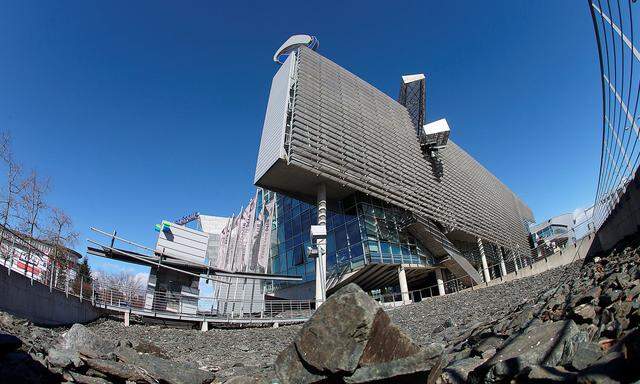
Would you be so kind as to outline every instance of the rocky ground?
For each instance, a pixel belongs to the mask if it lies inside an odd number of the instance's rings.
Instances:
[[[73,330],[40,328],[5,314],[0,315],[0,382],[54,382],[69,381],[92,383],[136,381],[143,382],[193,382],[198,380],[224,382],[269,382],[276,377],[275,366],[297,378],[288,382],[311,382],[318,380],[364,382],[378,375],[428,373],[428,380],[448,383],[469,381],[476,382],[530,381],[629,382],[640,378],[637,329],[640,318],[640,244],[634,243],[583,265],[579,262],[535,276],[488,288],[431,299],[386,312],[395,325],[387,323],[375,308],[349,315],[330,314],[314,325],[240,329],[213,329],[207,332],[135,324],[128,328],[113,320],[102,320],[85,327],[76,326]],[[335,353],[359,346],[361,360],[341,366],[327,366],[326,356],[314,356],[312,351],[323,350]],[[346,330],[350,325],[342,320],[347,317],[364,320],[347,337],[332,333]],[[379,352],[392,345],[393,364],[371,351],[374,344]],[[290,352],[295,339],[297,351],[309,348],[304,357]],[[330,339],[348,340],[342,344],[324,344]],[[341,361],[334,353],[328,361]],[[87,341],[107,339],[95,345]],[[326,332],[327,338],[316,338]]]

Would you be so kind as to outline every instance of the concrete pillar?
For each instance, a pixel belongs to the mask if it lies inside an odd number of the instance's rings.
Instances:
[[[491,281],[490,272],[489,274],[488,266],[484,249],[482,241],[480,237],[478,237],[477,240],[481,258],[482,268],[485,282],[487,283]]]
[[[129,327],[130,325],[130,312],[128,311],[126,312],[124,312],[124,325],[125,327]]]
[[[201,331],[203,332],[207,332],[208,330],[208,321],[204,320],[203,320],[201,324]]]
[[[514,267],[515,271],[518,272],[519,268],[518,266],[517,259],[516,255],[512,247],[511,251]]]
[[[442,268],[437,268],[435,271],[438,289],[439,295],[442,296],[446,294],[445,289],[444,283],[443,272]]]
[[[507,273],[506,265],[504,259],[504,253],[502,247],[499,247],[499,256],[500,264],[501,276],[505,276]]]
[[[326,299],[326,238],[318,238],[316,241],[316,245],[318,253],[315,262],[315,292],[316,308],[320,306]],[[318,185],[317,197],[318,225],[326,227],[326,211],[327,207],[326,194],[326,185],[322,183]]]
[[[408,285],[406,277],[406,272],[403,266],[401,264],[398,268],[398,275],[401,294],[402,298],[402,303],[407,304],[411,303],[411,301],[409,295]]]

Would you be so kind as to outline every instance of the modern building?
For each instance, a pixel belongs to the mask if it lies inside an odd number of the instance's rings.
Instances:
[[[372,294],[401,292],[402,301],[408,301],[408,291],[434,286],[436,294],[445,294],[448,288],[469,286],[501,276],[530,263],[529,226],[534,220],[530,209],[505,185],[450,139],[450,124],[444,118],[426,124],[426,77],[422,74],[402,76],[398,101],[316,52],[319,40],[307,35],[295,35],[282,45],[273,57],[280,66],[272,81],[255,172],[256,194],[237,216],[225,217],[194,214],[173,222],[164,221],[157,226],[158,240],[152,257],[107,247],[89,248],[89,253],[136,262],[153,263],[145,305],[150,309],[175,310],[182,312],[228,314],[260,312],[271,299],[322,300],[340,287],[353,281]],[[199,301],[198,280],[214,272],[212,299],[205,305]],[[176,299],[194,297],[194,302]]]
[[[563,248],[568,244],[573,243],[594,231],[594,226],[593,217],[594,207],[592,206],[585,209],[578,209],[571,213],[567,213],[556,216],[537,224],[530,226],[531,239],[533,256],[535,260],[548,256]]]
[[[57,271],[68,268],[71,272],[76,267],[82,255],[75,251],[66,247],[57,246],[51,242],[46,240],[33,238],[25,234],[5,228],[0,224],[0,262],[4,263],[7,267],[26,276],[43,283],[49,284],[48,279],[52,278],[56,280],[58,279]],[[72,273],[65,275],[69,279],[73,279]],[[52,276],[51,271],[55,271]]]
[[[399,100],[393,99],[347,70],[316,52],[317,40],[309,35],[292,36],[273,56],[281,65],[273,79],[262,134],[254,181],[257,186],[263,188],[265,199],[277,201],[270,255],[271,273],[303,275],[305,284],[282,283],[274,288],[273,295],[285,298],[325,298],[327,293],[349,282],[355,282],[368,291],[406,291],[437,284],[443,294],[446,280],[469,286],[493,278],[530,263],[528,224],[534,221],[531,211],[512,191],[449,138],[450,130],[445,118],[426,125],[425,78],[422,74],[402,76]]]

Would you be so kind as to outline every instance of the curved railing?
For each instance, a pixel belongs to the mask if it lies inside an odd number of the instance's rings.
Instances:
[[[620,1],[596,0],[588,0],[598,48],[601,78],[602,96],[602,144],[599,175],[595,201],[594,220],[596,228],[600,227],[616,206],[620,198],[625,191],[629,182],[635,178],[640,160],[640,130],[638,110],[640,99],[640,53],[637,48],[637,40],[640,35],[638,22],[633,19],[639,11],[635,0]]]
[[[116,312],[129,313],[147,317],[193,321],[225,322],[234,323],[289,323],[302,322],[308,319],[315,309],[315,300],[298,300],[266,299],[258,300],[217,297],[127,288],[120,284],[110,283],[82,274],[77,265],[65,263],[40,249],[38,241],[29,239],[13,230],[5,228],[0,245],[0,264],[6,267],[7,273],[19,273],[30,279],[32,285],[36,284],[48,286],[50,292],[57,291],[62,292],[69,298],[88,302],[97,307]]]

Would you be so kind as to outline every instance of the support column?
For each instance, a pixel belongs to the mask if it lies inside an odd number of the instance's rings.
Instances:
[[[201,331],[203,332],[207,332],[208,330],[208,321],[204,320],[203,320],[201,324]]]
[[[518,272],[519,268],[518,266],[517,259],[516,255],[512,247],[511,250],[512,258],[513,262],[515,271]]]
[[[316,245],[318,254],[315,263],[315,290],[316,308],[320,306],[326,299],[326,238],[318,238],[316,241]],[[318,185],[317,198],[318,225],[326,227],[326,211],[327,207],[326,194],[326,185],[322,183]]]
[[[485,283],[487,283],[491,281],[490,272],[489,274],[488,266],[484,249],[482,241],[480,237],[478,237],[477,240],[478,245],[481,257],[482,268],[484,277]]]
[[[437,268],[435,271],[438,289],[439,294],[440,296],[444,296],[446,294],[445,290],[443,274],[442,268]]]
[[[407,304],[411,303],[410,297],[409,296],[408,285],[406,277],[406,272],[403,266],[401,264],[398,268],[398,275],[401,294],[403,304]]]
[[[504,253],[502,247],[498,247],[499,249],[499,258],[500,264],[501,276],[505,276],[507,273],[506,265],[504,259]]]
[[[124,312],[124,325],[125,327],[129,327],[130,325],[130,312],[128,311],[126,312]]]

